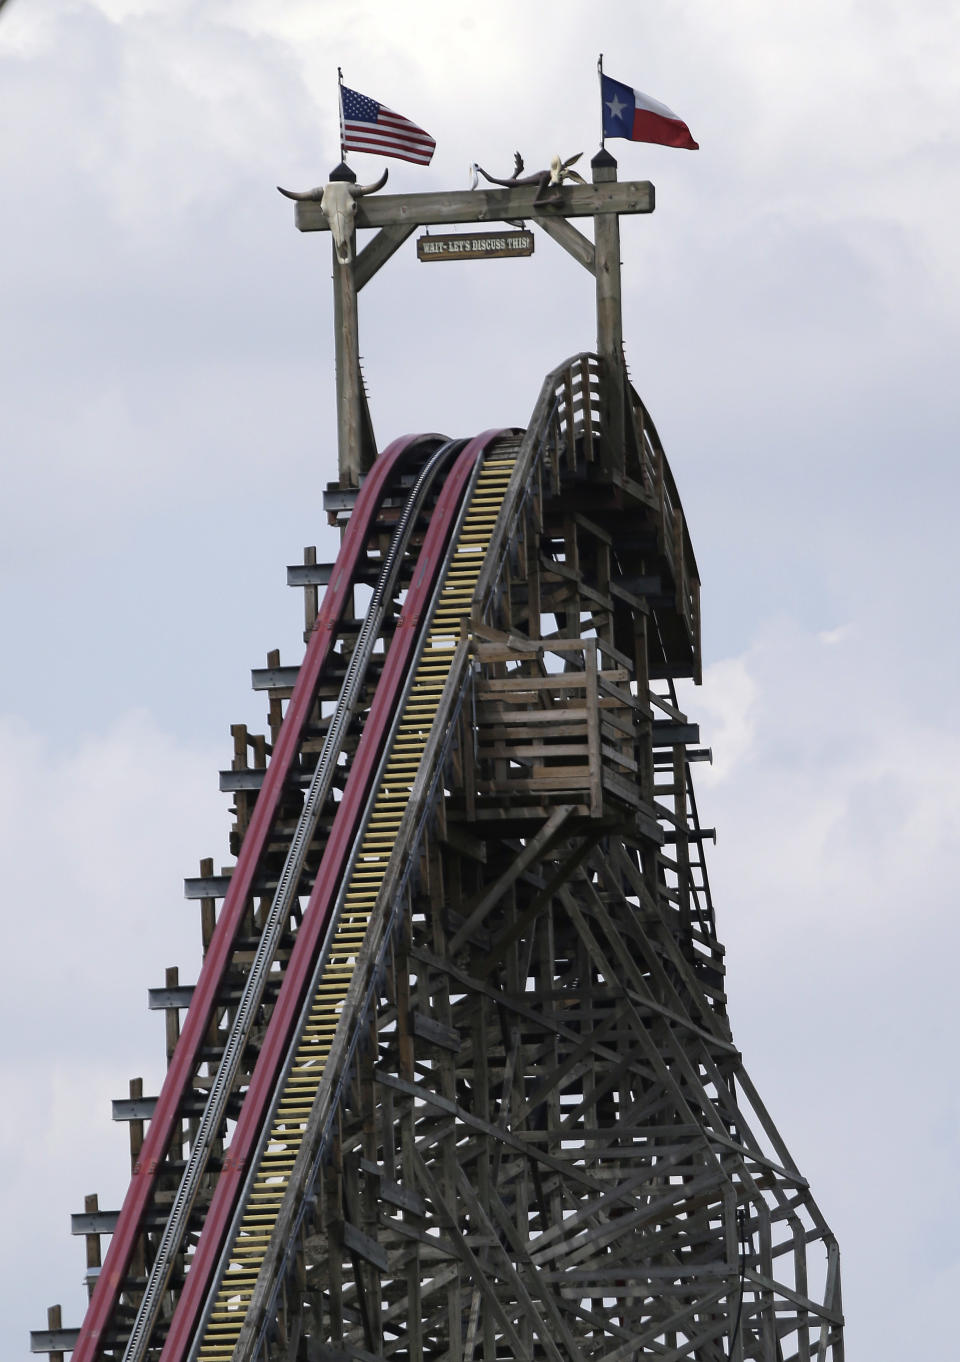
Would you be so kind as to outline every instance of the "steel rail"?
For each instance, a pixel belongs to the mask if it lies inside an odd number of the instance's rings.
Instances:
[[[435,506],[404,605],[324,853],[239,1118],[169,1330],[162,1356],[163,1362],[183,1356],[207,1296],[210,1281],[243,1184],[243,1178],[280,1073],[290,1049],[291,1034],[329,922],[332,901],[370,791],[370,785],[396,705],[396,701],[409,672],[410,659],[469,476],[481,451],[500,432],[490,432],[473,440],[459,456]]]
[[[381,629],[387,604],[393,594],[404,554],[431,486],[449,459],[461,450],[466,441],[454,439],[439,447],[419,474],[395,528],[349,662],[304,803],[286,853],[284,863],[241,994],[227,1040],[194,1135],[189,1156],[163,1229],[123,1356],[123,1362],[140,1362],[150,1343],[150,1337],[212,1150],[212,1145],[224,1119],[243,1056],[293,904],[309,848],[332,785],[357,698]]]
[[[320,676],[332,650],[336,630],[383,498],[410,451],[423,442],[440,443],[441,435],[404,436],[392,442],[375,463],[362,488],[348,526],[286,712],[235,868],[164,1083],[90,1302],[73,1353],[74,1362],[95,1362],[103,1333],[117,1304],[146,1208],[165,1157],[181,1105],[194,1074],[260,862],[282,796],[285,783],[312,708]]]

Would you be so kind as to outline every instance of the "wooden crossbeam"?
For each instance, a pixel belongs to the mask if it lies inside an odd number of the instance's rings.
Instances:
[[[589,217],[605,214],[645,214],[655,211],[655,190],[650,181],[612,181],[595,184],[564,186],[554,202],[537,202],[539,186],[530,185],[507,189],[450,191],[396,195],[367,195],[358,200],[356,222],[357,228],[440,225],[507,221],[511,219]],[[295,225],[301,231],[328,231],[330,226],[317,200],[295,203]]]
[[[532,220],[550,237],[559,244],[592,274],[596,276],[596,254],[594,244],[586,237],[563,218],[536,214]]]
[[[466,921],[454,937],[449,946],[451,954],[455,954],[459,947],[480,924],[490,907],[495,904],[526,868],[542,855],[545,849],[572,813],[570,805],[563,805],[558,807],[534,837],[532,837],[507,868],[480,897],[479,902],[472,906]]]

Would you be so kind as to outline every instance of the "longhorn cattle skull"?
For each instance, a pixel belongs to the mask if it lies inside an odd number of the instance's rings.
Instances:
[[[324,186],[301,192],[290,191],[278,186],[279,193],[295,201],[319,201],[321,210],[329,225],[334,241],[337,257],[341,264],[347,264],[351,258],[351,240],[354,229],[358,199],[364,195],[378,191],[386,184],[389,169],[385,169],[381,177],[374,183],[364,186],[345,180],[332,180]]]

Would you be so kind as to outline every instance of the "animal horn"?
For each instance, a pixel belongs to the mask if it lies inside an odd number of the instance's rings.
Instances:
[[[375,182],[367,186],[355,185],[351,187],[352,194],[356,196],[361,196],[376,192],[386,184],[388,176],[388,168],[385,168],[381,177]]]
[[[319,201],[323,195],[323,187],[317,187],[307,191],[301,192],[291,191],[282,187],[277,186],[278,191],[283,195],[288,198],[295,201]]]

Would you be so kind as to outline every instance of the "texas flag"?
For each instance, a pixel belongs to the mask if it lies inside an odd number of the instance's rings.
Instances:
[[[693,140],[688,127],[676,114],[660,102],[601,73],[601,87],[604,137],[617,137],[688,149],[699,149],[698,144]]]

